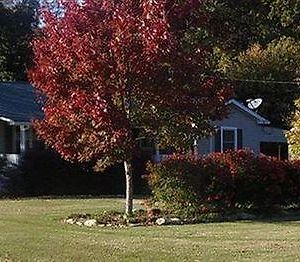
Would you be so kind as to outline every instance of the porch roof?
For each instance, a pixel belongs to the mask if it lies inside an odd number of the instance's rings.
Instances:
[[[2,82],[0,85],[0,119],[4,121],[8,122],[13,125],[22,124],[30,124],[33,119],[39,119],[43,117],[42,106],[37,102],[37,98],[36,93],[34,89],[30,84],[23,82]]]

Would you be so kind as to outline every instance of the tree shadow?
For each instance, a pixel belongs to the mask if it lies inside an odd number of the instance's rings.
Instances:
[[[283,210],[273,213],[269,213],[265,214],[261,213],[250,219],[237,219],[237,221],[242,221],[246,223],[254,223],[256,222],[276,224],[276,223],[285,224],[291,225],[291,222],[296,222],[292,224],[300,224],[300,210],[298,209],[290,209],[288,210]]]

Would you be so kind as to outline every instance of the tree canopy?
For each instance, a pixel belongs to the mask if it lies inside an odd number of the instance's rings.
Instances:
[[[231,88],[215,76],[202,76],[208,51],[199,45],[191,52],[185,51],[180,41],[188,20],[203,21],[205,24],[205,19],[192,10],[197,10],[198,0],[185,4],[176,4],[176,1],[89,1],[81,6],[74,1],[63,3],[64,16],[58,16],[46,9],[44,13],[45,25],[34,42],[35,66],[31,74],[34,85],[46,95],[45,108],[45,119],[38,124],[38,131],[45,140],[66,158],[82,161],[96,160],[100,166],[124,160],[132,151],[134,137],[131,130],[138,127],[149,136],[158,137],[160,142],[180,148],[188,146],[194,137],[206,134],[210,131],[210,121],[224,117],[224,103],[232,95]]]
[[[236,94],[243,102],[250,98],[254,98],[258,97],[263,98],[263,103],[259,110],[260,113],[268,117],[272,124],[281,127],[289,128],[291,116],[295,110],[294,102],[300,95],[300,91],[299,86],[296,81],[299,77],[300,69],[300,43],[292,38],[283,37],[279,39],[274,40],[264,47],[258,44],[254,44],[245,51],[232,58],[220,63],[220,67],[226,77],[235,81],[237,86],[236,90]]]
[[[289,147],[292,159],[293,158],[299,158],[300,154],[300,99],[297,99],[295,102],[296,109],[291,123],[292,125],[292,127],[287,134],[287,136],[289,143]]]
[[[37,20],[36,9],[38,5],[38,0],[22,0],[15,3],[12,1],[2,1],[0,4],[0,81],[4,81],[27,80],[27,69],[29,68],[31,61],[31,53],[30,42],[34,29],[37,24]]]

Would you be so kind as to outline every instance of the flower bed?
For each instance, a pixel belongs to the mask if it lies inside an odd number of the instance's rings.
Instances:
[[[200,223],[215,222],[231,221],[242,220],[254,220],[260,218],[259,216],[254,214],[242,212],[231,212],[227,213],[213,212],[203,213],[191,218],[187,218],[177,217],[169,213],[164,213],[158,209],[149,209],[147,210],[140,210],[134,211],[132,217],[126,217],[124,213],[113,211],[105,211],[102,213],[92,215],[92,214],[81,213],[77,214],[72,214],[63,220],[63,223],[75,225],[79,226],[94,227],[126,227],[149,226],[179,225]]]

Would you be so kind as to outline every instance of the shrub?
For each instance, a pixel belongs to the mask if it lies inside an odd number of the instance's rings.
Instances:
[[[178,156],[174,155],[161,163],[148,165],[149,174],[147,178],[153,194],[153,200],[161,205],[161,207],[174,213],[189,217],[194,216],[198,213],[202,213],[214,211],[221,212],[235,208],[250,208],[265,211],[269,210],[277,206],[285,205],[298,204],[300,197],[300,162],[279,161],[277,159],[264,156],[257,156],[252,152],[245,150],[229,151],[225,153],[213,153],[207,156],[200,158]]]
[[[153,201],[159,203],[159,207],[172,213],[175,215],[186,216],[193,216],[198,213],[199,201],[196,194],[193,189],[193,182],[198,182],[195,178],[197,175],[197,167],[195,159],[180,158],[165,160],[162,164],[148,164],[148,170],[151,174],[148,178],[149,185],[152,189],[153,197],[154,195]],[[201,187],[202,183],[199,184]]]
[[[3,194],[4,194],[6,185],[7,183],[7,178],[4,174],[4,169],[6,165],[6,161],[5,159],[1,157],[0,160],[0,193]]]
[[[0,159],[0,196],[3,197],[17,197],[23,195],[24,191],[24,183],[22,175],[17,166],[12,165],[7,162],[6,158],[2,157]]]

